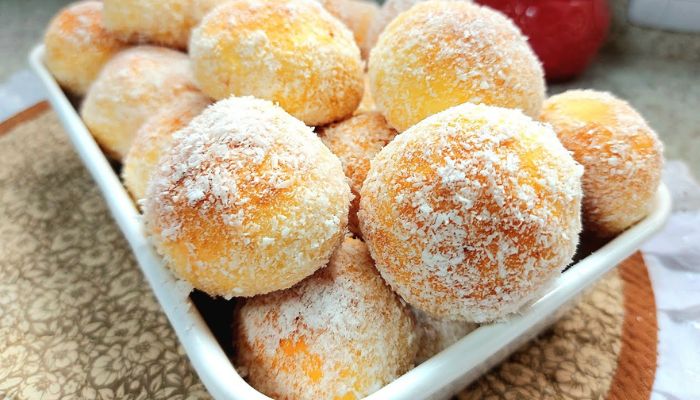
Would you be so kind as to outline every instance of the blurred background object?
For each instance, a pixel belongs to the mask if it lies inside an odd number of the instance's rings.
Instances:
[[[579,75],[590,63],[603,43],[607,34],[610,22],[610,14],[606,0],[479,0],[478,2],[498,10],[509,16],[529,39],[530,44],[543,64],[547,80],[554,81],[569,79]]]

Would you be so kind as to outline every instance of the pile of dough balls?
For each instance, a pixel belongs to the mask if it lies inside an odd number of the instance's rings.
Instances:
[[[545,102],[540,119],[551,124],[565,147],[572,152],[574,158],[584,166],[583,187],[584,192],[583,217],[587,228],[602,237],[610,237],[620,233],[649,214],[660,181],[663,162],[663,147],[656,134],[630,105],[608,93],[589,90],[572,90],[550,98]]]
[[[574,90],[546,99],[542,66],[518,28],[504,15],[466,0],[387,0],[381,8],[369,0],[108,0],[77,2],[66,7],[50,22],[45,34],[45,66],[79,106],[83,122],[120,174],[139,211],[150,241],[174,276],[209,296],[237,300],[231,328],[234,342],[233,363],[252,386],[269,397],[295,399],[363,399],[469,334],[481,324],[509,319],[537,299],[572,261],[582,229],[610,238],[633,226],[652,210],[663,163],[662,146],[656,134],[630,105],[608,93]]]

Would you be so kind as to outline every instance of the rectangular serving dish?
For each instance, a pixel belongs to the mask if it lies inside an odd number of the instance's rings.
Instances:
[[[562,273],[541,297],[515,317],[505,322],[481,326],[450,347],[421,364],[365,399],[370,400],[389,400],[442,399],[451,396],[506,357],[557,319],[566,308],[578,295],[637,249],[641,243],[661,228],[670,214],[671,204],[669,192],[662,183],[656,194],[653,212],[634,226],[576,263]],[[251,400],[268,398],[247,384],[237,372],[188,295],[188,290],[174,278],[150,244],[144,233],[139,213],[108,160],[94,140],[80,118],[77,111],[43,64],[44,47],[39,45],[30,54],[30,64],[46,88],[49,100],[60,119],[75,149],[100,189],[113,217],[128,241],[145,276],[175,331],[194,368],[211,395],[217,399]]]

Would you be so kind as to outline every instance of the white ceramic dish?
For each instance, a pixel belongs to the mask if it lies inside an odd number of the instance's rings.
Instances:
[[[654,210],[649,216],[624,233],[572,266],[557,279],[542,297],[509,321],[480,327],[456,343],[366,398],[368,400],[389,399],[396,400],[441,399],[449,397],[504,358],[555,320],[578,295],[638,248],[642,242],[662,227],[670,212],[671,204],[668,190],[662,185],[656,194]],[[50,102],[57,113],[77,152],[99,187],[112,214],[130,245],[145,276],[167,316],[201,380],[214,398],[242,400],[268,399],[245,382],[238,374],[183,288],[169,272],[144,235],[140,215],[114,170],[82,122],[75,108],[43,65],[44,46],[37,46],[30,55],[30,64],[46,87]]]

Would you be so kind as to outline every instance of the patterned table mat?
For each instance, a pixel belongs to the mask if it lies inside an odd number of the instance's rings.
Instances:
[[[23,399],[202,399],[210,397],[198,379],[106,207],[97,188],[73,150],[54,113],[43,102],[0,125],[0,398]],[[643,258],[637,253],[585,295],[581,302],[549,330],[458,395],[458,399],[620,398],[647,399],[650,392],[656,364],[656,323],[653,297]]]

